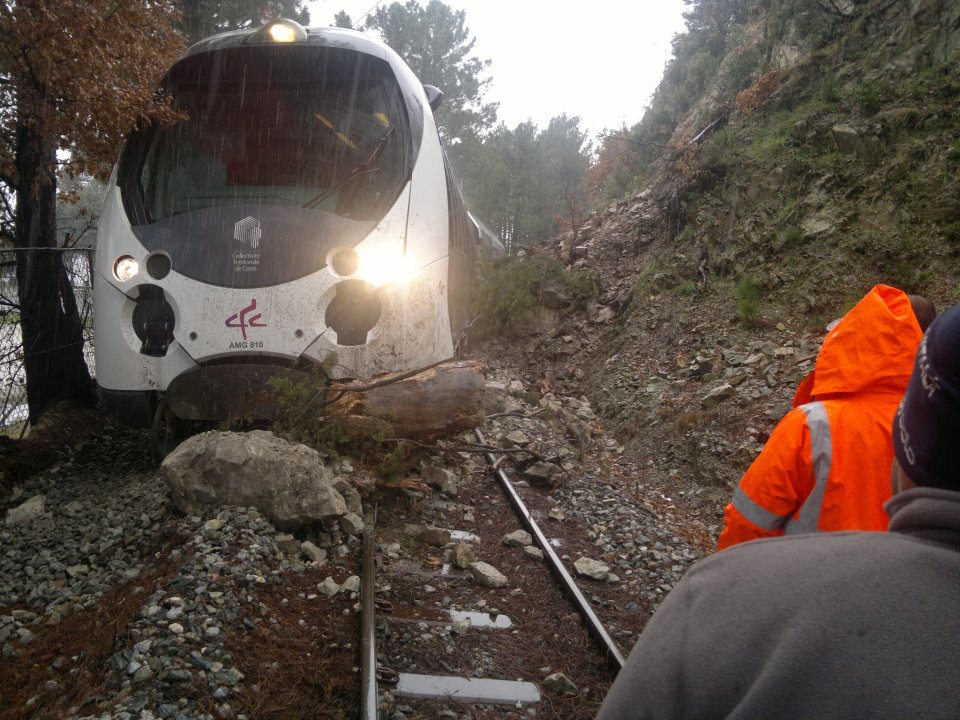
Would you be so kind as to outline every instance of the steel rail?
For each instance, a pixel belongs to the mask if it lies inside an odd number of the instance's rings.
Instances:
[[[534,536],[547,559],[550,568],[578,609],[594,638],[606,652],[607,659],[618,671],[623,667],[625,660],[615,643],[593,611],[574,580],[552,548],[548,540],[532,516],[503,470],[496,467],[494,454],[487,452],[487,460],[495,469],[495,473],[501,486],[515,510],[525,523],[529,532]],[[474,430],[480,444],[487,445],[485,438],[479,429]]]
[[[361,597],[361,640],[360,644],[361,678],[361,720],[377,720],[378,693],[377,684],[376,636],[375,621],[376,616],[375,599],[375,576],[374,569],[375,543],[373,527],[369,523],[364,530],[362,542]]]

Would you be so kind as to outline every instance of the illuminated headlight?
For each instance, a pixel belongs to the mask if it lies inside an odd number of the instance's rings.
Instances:
[[[356,276],[378,288],[385,285],[400,284],[408,281],[414,276],[415,266],[411,258],[400,253],[395,254],[384,252],[380,250],[363,251],[359,252],[359,268]]]
[[[329,263],[334,273],[341,277],[348,277],[354,274],[358,269],[360,260],[356,251],[350,248],[333,251],[329,260]]]
[[[252,44],[267,43],[282,43],[305,42],[308,37],[306,30],[300,24],[288,19],[277,19],[260,28],[248,38],[247,42]]]
[[[115,262],[113,268],[114,275],[118,281],[125,282],[131,279],[138,273],[139,269],[137,261],[129,255],[125,255],[118,258]]]

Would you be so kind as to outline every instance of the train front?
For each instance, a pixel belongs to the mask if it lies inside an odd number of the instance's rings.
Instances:
[[[150,425],[160,400],[179,418],[195,420],[269,416],[273,410],[266,382],[272,377],[298,377],[321,365],[334,377],[368,377],[376,372],[414,369],[451,356],[452,346],[447,301],[449,223],[443,155],[424,89],[404,63],[385,46],[356,32],[335,29],[309,30],[281,20],[254,32],[227,33],[196,44],[169,72],[163,84],[181,118],[176,124],[139,129],[129,137],[108,189],[100,224],[95,287],[96,374],[103,406],[126,424]]]

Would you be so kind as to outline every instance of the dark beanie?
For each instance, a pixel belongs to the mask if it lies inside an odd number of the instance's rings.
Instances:
[[[909,478],[918,485],[960,490],[960,380],[960,303],[948,309],[931,324],[919,346],[909,384],[894,419],[892,431],[896,457]]]

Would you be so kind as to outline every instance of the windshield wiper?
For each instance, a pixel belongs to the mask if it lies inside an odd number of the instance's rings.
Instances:
[[[380,168],[375,166],[389,138],[393,132],[394,128],[392,126],[380,139],[368,158],[348,176],[343,180],[313,198],[304,205],[305,208],[309,209],[314,207],[338,192],[342,188],[356,179],[364,175],[375,172],[379,172]]]
[[[346,178],[330,188],[321,193],[306,203],[303,207],[309,209],[321,204],[325,200],[334,195],[342,188],[359,177],[368,174],[381,171],[378,166],[373,168],[359,168],[355,170]]]

